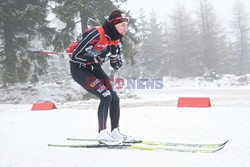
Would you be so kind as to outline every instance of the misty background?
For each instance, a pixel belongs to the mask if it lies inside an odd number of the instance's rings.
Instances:
[[[246,75],[250,73],[250,37],[249,10],[246,1],[230,0],[231,6],[230,11],[226,1],[219,1],[220,5],[213,0],[165,1],[156,0],[152,6],[147,5],[151,1],[127,0],[93,0],[89,1],[83,0],[1,0],[0,5],[0,86],[2,91],[12,88],[16,85],[27,84],[31,87],[43,83],[58,83],[70,80],[71,78],[69,70],[69,57],[65,54],[65,50],[71,42],[77,41],[86,28],[102,24],[104,20],[113,10],[118,8],[123,10],[130,18],[129,31],[125,36],[123,40],[124,66],[120,69],[120,73],[123,77],[152,78],[167,77],[174,78],[201,77],[206,81],[211,81],[219,79],[225,74],[240,76],[242,81],[248,81]],[[112,70],[107,62],[103,67],[108,72]],[[52,51],[58,54],[45,54],[41,51]],[[226,8],[225,15],[221,15]]]

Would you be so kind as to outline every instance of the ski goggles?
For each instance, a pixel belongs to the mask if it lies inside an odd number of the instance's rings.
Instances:
[[[129,22],[129,18],[124,15],[122,15],[122,16],[114,18],[110,20],[109,19],[109,23],[113,23],[116,24],[123,22]]]

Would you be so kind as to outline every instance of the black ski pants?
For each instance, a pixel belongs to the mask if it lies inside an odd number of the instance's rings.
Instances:
[[[95,64],[90,67],[90,66],[87,68],[76,63],[70,62],[70,66],[71,74],[74,80],[86,90],[91,93],[100,98],[100,103],[98,109],[98,120],[99,132],[104,129],[106,129],[106,124],[108,115],[108,111],[109,111],[111,122],[111,130],[118,127],[119,125],[120,109],[119,98],[116,92],[113,90],[111,81],[107,74],[105,73],[100,64]]]

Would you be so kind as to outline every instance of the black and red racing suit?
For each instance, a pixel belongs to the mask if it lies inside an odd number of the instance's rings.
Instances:
[[[104,129],[106,129],[106,125],[108,113],[110,110],[111,127],[111,131],[119,126],[120,109],[119,98],[116,93],[112,88],[112,84],[110,79],[108,75],[104,71],[101,66],[101,65],[107,57],[106,56],[110,51],[113,58],[117,58],[116,51],[119,50],[119,45],[118,47],[119,40],[111,41],[110,36],[106,35],[102,26],[98,26],[90,29],[85,32],[82,37],[75,49],[71,57],[70,62],[70,68],[73,79],[85,89],[89,92],[100,98],[100,103],[98,109],[98,122],[99,132]]]

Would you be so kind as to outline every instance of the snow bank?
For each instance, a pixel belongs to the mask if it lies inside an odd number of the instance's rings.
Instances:
[[[44,101],[52,101],[58,103],[62,103],[74,101],[81,101],[85,100],[94,99],[95,97],[90,95],[82,88],[75,82],[71,79],[63,79],[65,80],[54,82],[56,81],[52,81],[48,82],[44,81],[36,85],[24,84],[19,84],[12,86],[7,89],[0,89],[0,97],[1,95],[0,103],[20,104],[24,104],[37,102]],[[212,81],[209,79],[204,77],[200,77],[180,79],[167,77],[163,77],[163,90],[180,89],[197,89],[201,88],[210,89],[240,88],[245,89],[250,89],[250,74],[245,76],[223,75]],[[143,98],[137,94],[138,90],[131,89],[125,89],[126,87],[125,85],[123,89],[119,89],[118,92],[121,99],[134,99]],[[141,92],[149,90],[139,90]],[[156,91],[155,89],[150,91]]]

